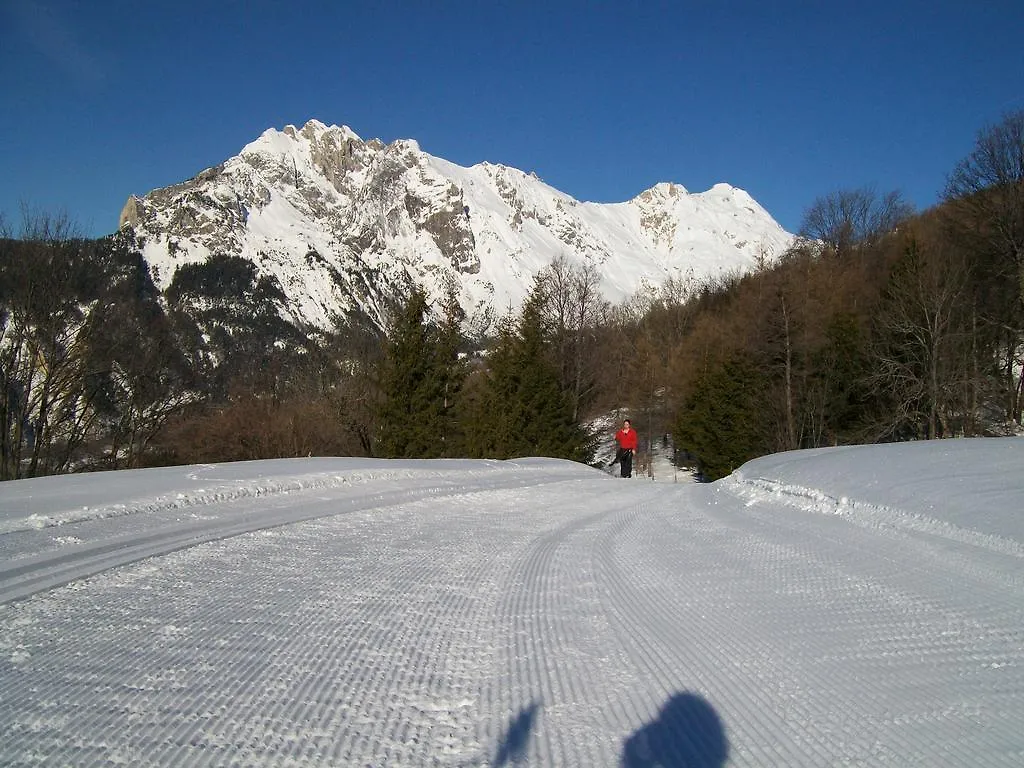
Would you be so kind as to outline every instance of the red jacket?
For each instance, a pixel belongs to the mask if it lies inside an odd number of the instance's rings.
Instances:
[[[615,438],[621,449],[625,450],[627,449],[636,452],[638,449],[638,442],[637,431],[631,427],[628,431],[621,429],[616,433]]]

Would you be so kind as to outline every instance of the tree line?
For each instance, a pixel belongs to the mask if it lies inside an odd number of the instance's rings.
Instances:
[[[800,239],[771,270],[721,281],[715,289],[703,291],[693,309],[693,330],[674,349],[674,358],[664,375],[677,389],[676,437],[703,459],[706,476],[719,478],[753,456],[787,450],[840,444],[1012,433],[1020,428],[1024,396],[1022,333],[1024,329],[1024,112],[1016,112],[980,132],[975,149],[952,170],[938,207],[916,216],[897,193],[879,194],[869,188],[837,192],[813,203],[805,215]]]
[[[584,301],[598,302],[596,273],[572,274],[561,260],[545,272],[521,313],[504,319],[486,343],[465,336],[463,313],[452,293],[442,307],[430,307],[423,291],[414,290],[390,307],[386,333],[359,314],[339,318],[332,332],[297,326],[281,317],[286,297],[274,278],[260,275],[250,260],[222,255],[179,267],[166,291],[159,292],[129,231],[93,241],[75,236],[67,218],[27,212],[20,233],[0,232],[0,480],[85,470],[315,455],[371,455],[397,458],[554,456],[587,462],[592,452],[591,437],[579,421],[589,395],[580,348],[592,335],[590,308],[573,306],[574,291],[584,290]]]
[[[855,443],[1006,433],[1020,426],[1024,390],[1021,343],[1024,326],[1024,111],[980,131],[974,150],[952,170],[940,205],[916,215],[897,192],[879,193],[870,188],[837,191],[812,203],[791,250],[753,272],[702,280],[673,280],[613,307],[600,296],[598,271],[558,259],[537,277],[526,303],[484,334],[471,337],[453,292],[436,307],[416,288],[395,300],[383,330],[357,314],[339,317],[333,330],[299,327],[283,318],[284,291],[247,260],[221,255],[179,268],[165,292],[158,291],[130,231],[93,241],[75,236],[67,218],[27,212],[17,234],[0,219],[0,480],[82,470],[310,455],[504,458],[541,455],[591,462],[599,438],[588,426],[603,414],[629,414],[647,444],[671,433],[677,454],[710,480],[723,476],[751,457],[784,450]]]

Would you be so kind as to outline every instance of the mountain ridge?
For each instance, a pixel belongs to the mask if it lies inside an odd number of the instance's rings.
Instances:
[[[593,265],[600,277],[601,292],[612,302],[622,302],[638,291],[675,279],[702,279],[722,272],[749,271],[781,254],[793,239],[746,191],[721,182],[705,192],[692,193],[674,182],[661,182],[623,203],[584,203],[545,183],[535,174],[487,161],[466,168],[423,151],[414,139],[364,140],[350,128],[310,120],[302,127],[269,128],[235,155],[183,182],[127,199],[118,227],[133,233],[158,287],[166,289],[180,265],[204,261],[213,255],[235,255],[251,260],[261,274],[274,275],[287,298],[281,314],[296,324],[329,329],[348,314],[364,313],[384,327],[387,306],[416,284],[435,302],[452,289],[469,315],[516,310],[530,290],[534,276],[559,256],[574,266]]]

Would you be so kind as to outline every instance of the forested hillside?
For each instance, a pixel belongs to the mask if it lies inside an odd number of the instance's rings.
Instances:
[[[801,239],[785,255],[749,274],[689,282],[673,280],[614,307],[601,297],[597,271],[557,260],[539,275],[523,308],[471,337],[455,300],[433,307],[418,289],[383,311],[389,318],[386,334],[367,319],[340,317],[332,332],[296,325],[284,310],[284,288],[239,257],[223,255],[178,270],[172,283],[160,293],[130,237],[81,240],[65,218],[30,212],[17,232],[5,223],[0,249],[0,477],[7,479],[90,469],[312,455],[509,457],[540,454],[590,461],[595,443],[586,425],[603,416],[630,414],[645,443],[671,435],[676,449],[708,479],[723,476],[748,458],[782,450],[825,445],[1007,433],[1021,425],[1024,322],[1024,111],[980,132],[974,151],[952,170],[940,206],[915,215],[896,193],[844,189],[817,201],[806,212]]]

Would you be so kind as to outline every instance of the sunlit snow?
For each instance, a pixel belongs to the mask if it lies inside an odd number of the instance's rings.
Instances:
[[[549,459],[400,461],[336,458],[251,462],[45,478],[0,484],[0,765],[374,766],[745,766],[834,765],[1019,766],[1024,755],[1024,438],[1007,438],[828,449],[764,456],[715,484],[699,484],[659,463],[654,478],[619,479],[597,469]]]
[[[213,252],[252,259],[262,274],[273,274],[287,297],[284,312],[292,320],[333,329],[338,312],[359,308],[374,318],[381,314],[364,280],[399,289],[409,281],[419,284],[435,302],[443,299],[453,284],[470,316],[489,310],[500,315],[519,308],[542,270],[561,258],[573,268],[595,268],[603,298],[618,304],[672,280],[689,285],[751,270],[782,255],[794,240],[746,191],[722,183],[704,192],[690,193],[681,184],[659,183],[628,201],[612,203],[582,202],[542,181],[536,174],[489,162],[464,167],[422,151],[416,141],[365,142],[347,126],[329,126],[312,119],[305,126],[266,131],[236,156],[182,184],[155,191],[134,203],[145,213],[134,223],[142,252],[160,289],[167,287],[182,264],[205,261]]]

